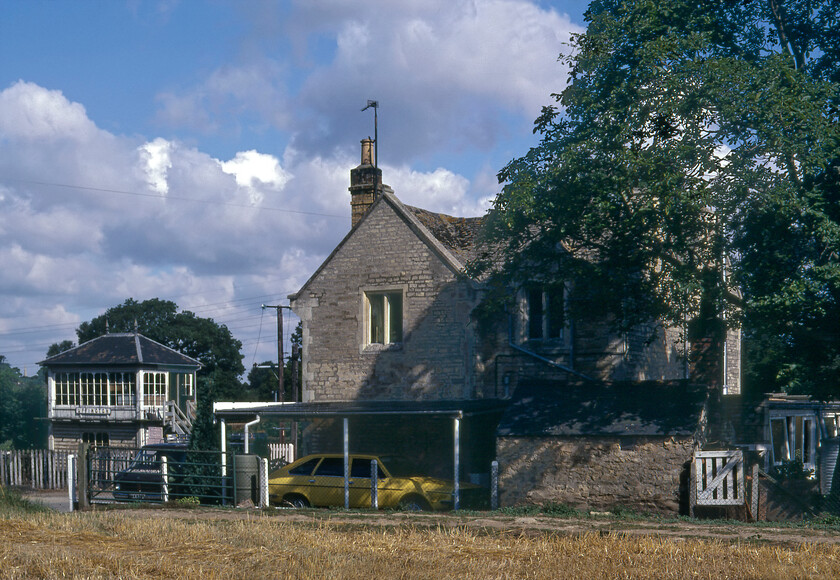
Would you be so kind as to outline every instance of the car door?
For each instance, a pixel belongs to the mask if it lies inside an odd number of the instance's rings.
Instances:
[[[361,458],[357,457],[352,459],[351,467],[350,490],[350,506],[354,508],[367,508],[371,507],[371,462],[373,458]],[[378,467],[378,503],[382,507],[381,497],[383,485],[386,475],[379,462]]]
[[[310,503],[317,506],[344,506],[344,462],[343,457],[324,457],[309,479]]]
[[[278,503],[288,494],[302,494],[304,497],[309,498],[312,490],[310,489],[313,471],[317,465],[321,460],[321,456],[315,456],[300,464],[287,467],[275,472],[269,480],[269,494],[272,501]]]

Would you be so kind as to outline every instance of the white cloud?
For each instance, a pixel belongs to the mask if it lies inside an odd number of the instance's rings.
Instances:
[[[395,190],[395,194],[403,202],[432,211],[439,212],[461,217],[479,215],[484,212],[477,213],[473,203],[466,199],[466,194],[469,189],[469,183],[467,179],[448,170],[439,168],[431,172],[418,172],[406,167],[390,169],[386,166],[383,170],[388,174],[390,183]]]
[[[179,305],[226,302],[242,299],[237,280],[272,277],[279,271],[288,281],[303,282],[350,225],[333,203],[346,192],[349,164],[344,160],[283,156],[297,165],[286,169],[276,157],[253,150],[240,152],[222,161],[180,142],[158,138],[143,141],[103,131],[85,116],[83,107],[54,92],[30,83],[18,83],[0,92],[0,119],[5,123],[0,144],[0,175],[14,175],[14,180],[0,178],[0,272],[0,326],[13,326],[20,312],[27,312],[30,320],[40,320],[56,302],[83,321],[131,297],[138,299],[188,297]],[[41,352],[27,356],[30,361],[41,358],[48,344],[66,337],[54,335],[35,343]],[[17,130],[7,130],[8,124],[25,117],[27,122]],[[67,139],[81,128],[85,131],[86,139]],[[317,191],[324,192],[322,204],[312,202]],[[278,284],[284,294],[296,288]],[[49,179],[44,178],[44,167],[50,167]],[[2,342],[0,353],[12,348]],[[50,130],[27,131],[25,126]],[[166,196],[148,196],[150,190]]]
[[[567,71],[556,59],[573,32],[582,31],[564,13],[523,0],[447,0],[368,2],[361,4],[347,0],[292,3],[286,12],[270,5],[244,4],[240,9],[254,20],[242,41],[247,58],[220,66],[191,86],[173,87],[159,95],[159,119],[204,133],[236,131],[244,110],[255,125],[289,131],[297,149],[315,153],[339,147],[347,149],[371,130],[369,116],[358,113],[368,98],[377,98],[381,105],[382,159],[399,165],[421,157],[433,157],[446,148],[489,150],[513,138],[510,120],[516,120],[515,138],[530,135],[530,125],[552,93],[562,89]],[[253,59],[254,46],[280,47],[277,38],[287,38],[297,49],[295,61],[279,49],[265,48]],[[303,81],[285,85],[296,66]]]
[[[153,141],[143,144],[139,149],[139,153],[146,164],[145,171],[150,187],[157,192],[165,195],[169,189],[166,179],[168,169],[172,167],[170,156],[172,147],[171,143],[162,138],[158,138]]]
[[[261,204],[264,200],[264,196],[260,189],[267,188],[279,191],[288,181],[290,176],[280,165],[278,160],[273,156],[252,150],[243,152],[238,152],[234,159],[220,163],[223,171],[234,176],[237,184],[249,192],[249,201],[253,204]]]
[[[430,0],[358,2],[331,0],[320,2],[232,4],[232,13],[253,13],[252,27],[241,26],[241,45],[217,61],[206,60],[191,74],[148,77],[158,109],[143,121],[157,122],[160,137],[139,121],[134,127],[108,116],[92,121],[82,103],[70,101],[62,92],[20,80],[0,91],[0,321],[0,354],[29,362],[40,360],[50,343],[72,337],[72,327],[127,299],[161,297],[226,323],[247,343],[259,331],[259,303],[279,300],[298,289],[350,228],[349,170],[359,163],[359,140],[373,132],[372,111],[359,112],[369,97],[379,99],[379,155],[384,179],[406,203],[457,216],[481,215],[498,187],[493,176],[501,164],[526,150],[520,146],[521,134],[531,139],[531,122],[552,92],[562,89],[564,70],[555,60],[574,25],[556,11],[524,0]],[[149,25],[156,22],[144,7],[136,17]],[[167,23],[184,19],[175,3]],[[222,135],[225,140],[208,146],[205,135]],[[472,165],[468,172],[457,164],[465,159]],[[495,150],[501,161],[486,157]]]
[[[94,124],[87,118],[85,109],[80,103],[70,103],[64,96],[61,91],[44,89],[33,83],[19,81],[0,93],[0,135],[7,139],[19,139],[25,141],[35,141],[43,139],[68,139],[83,141],[94,136],[97,132]]]

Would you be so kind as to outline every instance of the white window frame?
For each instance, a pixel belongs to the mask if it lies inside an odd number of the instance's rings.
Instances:
[[[127,407],[134,407],[136,403],[136,371],[130,371],[92,372],[88,371],[64,371],[55,373],[53,378],[54,392],[54,406],[59,407],[112,407],[116,406]]]
[[[804,469],[816,471],[819,422],[819,415],[816,411],[771,410],[769,417],[769,430],[770,448],[773,465],[778,466],[787,461],[801,461]],[[782,439],[778,440],[779,435]]]
[[[406,320],[406,290],[405,286],[389,287],[370,287],[361,289],[361,305],[362,309],[361,318],[363,322],[361,326],[361,338],[360,342],[362,351],[392,348],[397,348],[402,345],[405,336]],[[372,297],[378,300],[381,296],[383,309],[382,341],[374,340],[373,331]],[[395,322],[400,325],[398,340],[392,340],[392,326]],[[399,295],[399,304],[394,304],[398,301],[391,299],[395,295]]]
[[[166,403],[168,391],[168,373],[164,371],[144,371],[141,378],[142,386],[142,408],[162,408]]]
[[[109,389],[109,406],[122,407],[135,407],[137,396],[137,383],[136,379],[137,375],[136,371],[113,371],[108,373]]]

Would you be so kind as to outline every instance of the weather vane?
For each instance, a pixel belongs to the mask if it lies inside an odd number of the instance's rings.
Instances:
[[[369,108],[373,108],[374,110],[375,123],[374,128],[374,165],[378,170],[378,110],[379,106],[378,101],[367,99],[367,105],[360,111],[364,111]]]

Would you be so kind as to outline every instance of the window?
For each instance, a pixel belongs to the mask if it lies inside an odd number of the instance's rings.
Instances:
[[[342,457],[325,457],[319,466],[315,474],[317,476],[323,476],[344,477],[344,461]]]
[[[160,407],[164,405],[166,401],[166,373],[158,372],[147,372],[143,374],[143,405],[147,407]]]
[[[289,470],[289,475],[302,475],[307,476],[311,474],[315,466],[321,458],[317,457],[306,462],[301,465],[296,467]]]
[[[178,374],[173,374],[176,392],[178,392],[180,396],[192,397],[194,393],[193,375],[188,373],[180,373]]]
[[[83,442],[92,445],[99,447],[107,447],[109,444],[109,434],[106,432],[83,432],[82,437]]]
[[[565,325],[565,310],[564,289],[562,285],[531,287],[525,290],[525,304],[527,320],[526,325],[526,337],[531,340],[556,339],[562,338]]]
[[[115,406],[134,406],[136,403],[136,374],[133,372],[114,372],[109,374],[110,405]]]
[[[107,405],[107,373],[80,373],[80,383],[81,405],[86,406],[103,406]]]
[[[134,406],[136,401],[135,372],[113,372],[111,373],[55,373],[55,405],[72,406]]]
[[[393,344],[402,342],[403,326],[403,297],[401,291],[392,291],[388,292],[365,292],[367,329],[366,327],[366,344]]]
[[[771,444],[773,455],[773,465],[779,465],[787,461],[801,462],[806,469],[815,469],[816,464],[817,431],[816,414],[809,414],[789,415],[775,414],[771,416],[770,423]]]
[[[364,478],[370,479],[371,475],[371,460],[356,458],[352,460],[351,469],[351,473],[350,475],[353,479]],[[377,463],[377,478],[381,480],[385,478],[385,475],[378,461]]]

